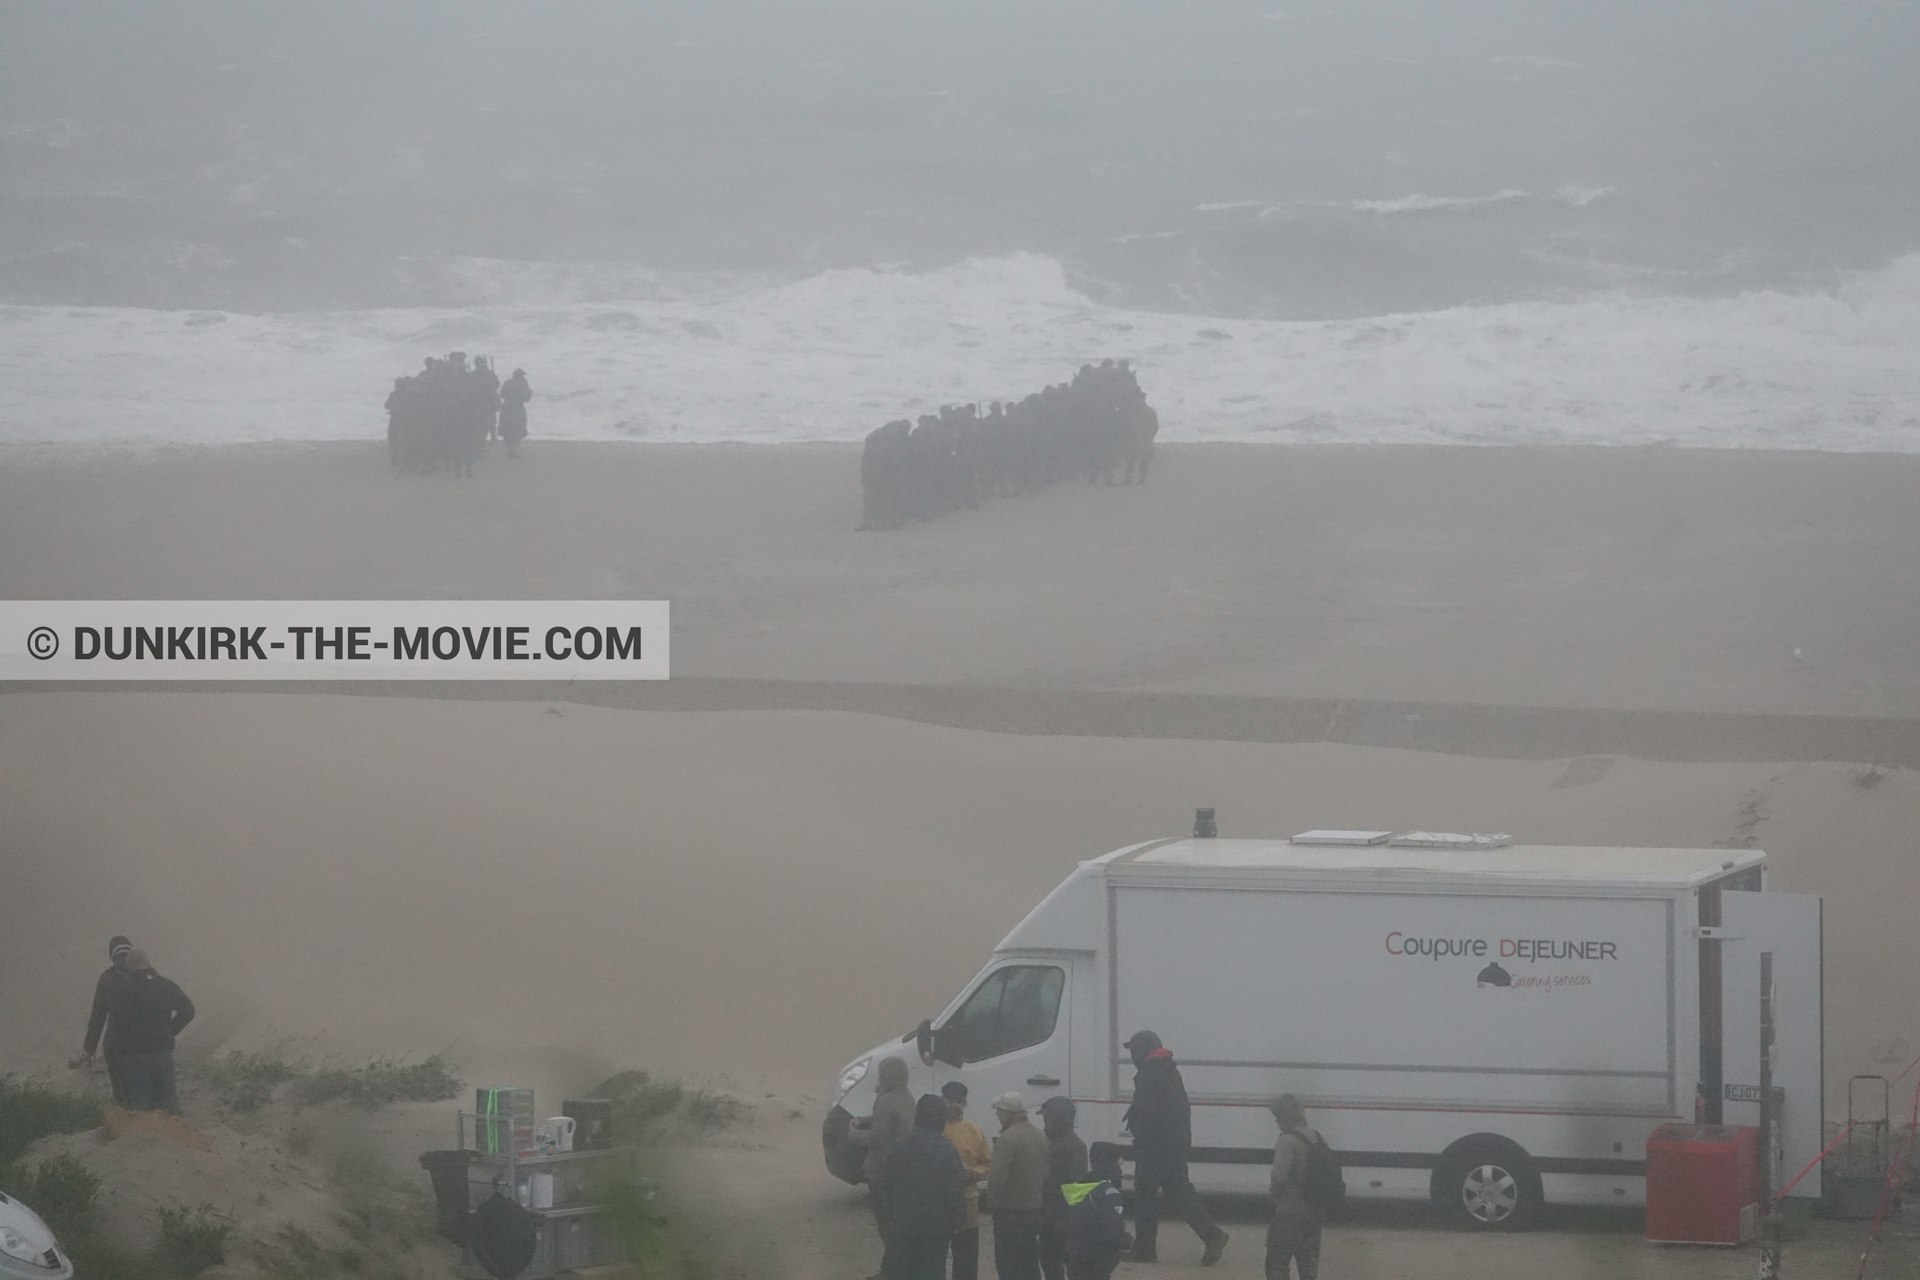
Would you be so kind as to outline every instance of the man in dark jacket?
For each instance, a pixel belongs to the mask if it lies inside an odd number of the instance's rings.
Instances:
[[[1044,1280],[1065,1280],[1066,1255],[1065,1220],[1067,1206],[1062,1189],[1063,1185],[1085,1181],[1088,1169],[1087,1147],[1075,1131],[1077,1108],[1071,1098],[1056,1094],[1044,1102],[1039,1109],[1049,1150],[1049,1176],[1043,1199],[1040,1258]]]
[[[888,1238],[884,1271],[889,1280],[943,1280],[949,1243],[966,1219],[965,1191],[971,1180],[955,1146],[942,1135],[949,1116],[945,1099],[929,1093],[916,1101],[911,1132],[895,1141],[886,1154],[880,1192],[884,1197]]]
[[[1135,1164],[1135,1214],[1137,1239],[1132,1259],[1144,1262],[1157,1261],[1157,1227],[1162,1193],[1169,1208],[1181,1213],[1205,1245],[1201,1265],[1212,1265],[1220,1259],[1229,1236],[1212,1221],[1189,1180],[1187,1164],[1191,1141],[1191,1110],[1182,1078],[1171,1053],[1153,1031],[1139,1030],[1125,1043],[1136,1066],[1132,1102],[1122,1122],[1133,1137]]]
[[[1090,1181],[1066,1184],[1061,1188],[1065,1204],[1066,1280],[1109,1280],[1132,1240],[1126,1230],[1119,1146],[1098,1141],[1090,1149]]]
[[[130,976],[125,960],[134,952],[130,941],[125,935],[117,935],[110,939],[109,948],[110,966],[98,977],[80,1058],[69,1065],[76,1067],[89,1065],[97,1049],[101,1052],[107,1071],[114,1101],[121,1106],[128,1105],[119,1059],[119,1028],[111,1023],[111,1014],[119,993],[125,986]]]
[[[173,1052],[176,1038],[195,1016],[194,1006],[177,985],[155,972],[142,951],[133,950],[127,958],[129,978],[117,997],[112,1013],[130,1110],[159,1110],[178,1115],[178,1107]]]

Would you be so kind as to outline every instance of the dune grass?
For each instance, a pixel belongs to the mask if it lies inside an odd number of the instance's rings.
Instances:
[[[12,1165],[32,1143],[52,1134],[82,1132],[99,1127],[102,1120],[100,1105],[92,1100],[36,1080],[5,1075],[0,1077],[0,1169]]]

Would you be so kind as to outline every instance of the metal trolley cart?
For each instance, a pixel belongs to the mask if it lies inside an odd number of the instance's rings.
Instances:
[[[637,1149],[625,1146],[565,1151],[541,1151],[500,1135],[508,1122],[503,1117],[462,1110],[456,1113],[456,1148],[420,1157],[434,1180],[440,1231],[463,1246],[461,1274],[471,1280],[491,1280],[491,1274],[476,1257],[469,1229],[475,1211],[496,1194],[522,1207],[535,1228],[533,1258],[516,1280],[542,1280],[568,1272],[622,1261],[620,1241],[594,1197],[595,1183],[607,1177],[637,1178]]]

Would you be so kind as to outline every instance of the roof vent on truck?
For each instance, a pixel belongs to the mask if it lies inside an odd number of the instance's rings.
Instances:
[[[1420,831],[1411,831],[1395,836],[1388,842],[1391,847],[1475,850],[1501,848],[1511,843],[1511,836],[1505,833],[1455,833]]]
[[[1508,846],[1512,837],[1504,833],[1453,833],[1422,831],[1395,832],[1384,831],[1316,829],[1291,836],[1290,842],[1295,845],[1362,847],[1385,845],[1402,848],[1460,849],[1492,849]]]

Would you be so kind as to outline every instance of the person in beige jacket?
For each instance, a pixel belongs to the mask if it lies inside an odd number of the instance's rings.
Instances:
[[[1266,1280],[1288,1280],[1289,1263],[1296,1267],[1299,1280],[1317,1280],[1324,1215],[1305,1196],[1309,1149],[1320,1137],[1307,1125],[1304,1107],[1295,1095],[1283,1094],[1269,1105],[1281,1129],[1275,1147],[1269,1191],[1274,1202],[1274,1216],[1267,1235],[1265,1266]]]
[[[1040,1245],[1043,1193],[1049,1169],[1050,1149],[1044,1134],[1029,1121],[1023,1097],[1017,1092],[1004,1092],[992,1105],[1002,1128],[993,1145],[987,1188],[987,1203],[992,1212],[995,1262],[998,1280],[1042,1280]]]
[[[981,1129],[964,1116],[969,1090],[962,1081],[948,1081],[941,1090],[949,1111],[944,1135],[958,1150],[970,1179],[966,1191],[966,1216],[964,1224],[954,1235],[950,1247],[952,1280],[977,1280],[978,1272],[980,1216],[979,1207],[979,1184],[990,1173],[991,1149]]]
[[[883,1186],[886,1158],[893,1143],[913,1129],[915,1100],[908,1087],[909,1069],[903,1058],[889,1056],[878,1064],[878,1086],[871,1115],[855,1122],[848,1139],[865,1150],[864,1169],[866,1180],[872,1192],[872,1207],[884,1250],[888,1235],[888,1225],[885,1219]],[[882,1273],[887,1270],[883,1256]]]

